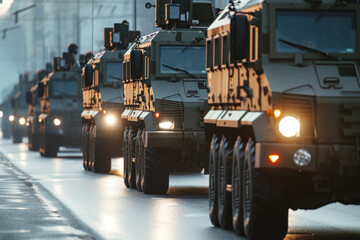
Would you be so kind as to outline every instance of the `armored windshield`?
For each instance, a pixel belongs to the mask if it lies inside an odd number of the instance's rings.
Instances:
[[[118,82],[122,82],[122,62],[118,61],[114,62],[107,62],[106,65],[106,82],[109,83]]]
[[[328,53],[347,53],[351,54],[356,52],[356,16],[354,11],[331,11],[324,13],[324,11],[311,11],[289,10],[277,10],[276,15],[276,43],[277,51],[282,53],[291,52],[306,52],[306,49],[302,49],[293,45],[284,43],[286,41],[322,51]]]
[[[206,73],[205,66],[205,46],[160,46],[160,73],[178,73],[180,72],[174,69],[181,69],[193,74],[199,74]]]
[[[61,96],[69,97],[70,96],[77,96],[78,94],[78,85],[77,81],[73,80],[69,80],[71,81],[56,81],[53,83],[52,94],[54,97]]]

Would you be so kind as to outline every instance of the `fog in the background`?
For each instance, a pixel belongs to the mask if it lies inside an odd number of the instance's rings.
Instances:
[[[61,56],[61,53],[67,51],[67,45],[70,43],[76,43],[79,47],[79,53],[83,53],[89,50],[99,53],[103,48],[103,29],[106,27],[112,27],[114,23],[120,23],[126,19],[130,24],[130,30],[134,30],[134,6],[136,1],[137,19],[136,17],[137,30],[140,30],[142,35],[158,30],[154,25],[155,19],[155,8],[147,9],[144,6],[147,1],[155,5],[155,0],[36,0],[3,0],[0,6],[0,30],[8,28],[15,28],[7,31],[4,39],[4,31],[0,31],[0,101],[4,98],[18,80],[20,74],[24,74],[26,71],[30,72],[30,80],[37,70],[45,68],[46,62],[52,62],[52,58],[56,56]],[[222,8],[228,3],[228,0],[211,0],[215,7]],[[15,17],[13,13],[21,9],[34,5],[35,3],[35,7],[24,11],[18,14],[18,23],[15,23]]]

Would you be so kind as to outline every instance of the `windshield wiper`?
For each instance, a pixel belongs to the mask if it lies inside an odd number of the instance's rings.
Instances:
[[[189,71],[179,68],[171,66],[164,64],[160,64],[163,66],[179,72],[183,72],[194,78],[198,79],[198,77],[197,77],[189,72]]]
[[[116,80],[122,81],[122,78],[121,78],[114,76],[110,75],[108,76]]]
[[[204,39],[199,37],[194,37],[192,41],[183,49],[180,51],[182,53],[187,50],[191,45],[192,47],[192,44],[196,42],[199,42]]]
[[[70,95],[65,92],[61,91],[62,90],[55,89],[56,92],[58,92],[67,97],[72,97]]]
[[[339,57],[333,55],[329,53],[322,51],[318,49],[313,48],[300,44],[299,44],[289,41],[282,39],[278,39],[279,41],[291,46],[295,47],[302,50],[314,52],[320,54],[329,58],[333,59],[334,60],[341,61],[343,60]]]

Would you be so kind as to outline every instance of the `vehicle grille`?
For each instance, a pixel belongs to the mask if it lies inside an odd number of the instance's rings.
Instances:
[[[343,131],[343,135],[346,136],[360,137],[360,104],[358,103],[346,103],[342,104],[342,106],[343,110],[342,121],[344,125]]]
[[[314,105],[311,99],[309,98],[289,96],[284,96],[282,99],[283,102],[282,103],[283,108],[287,110],[288,111],[294,112],[302,114],[312,114],[314,109]]]
[[[183,118],[183,106],[181,102],[165,100],[161,100],[160,102],[160,106],[161,112],[162,117],[177,118]]]

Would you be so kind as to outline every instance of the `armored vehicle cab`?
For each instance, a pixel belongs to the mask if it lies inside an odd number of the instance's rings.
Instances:
[[[39,151],[42,156],[49,157],[54,157],[56,156],[60,146],[77,148],[81,148],[81,116],[82,106],[81,83],[81,68],[75,63],[73,54],[69,52],[64,52],[62,58],[54,58],[53,65],[53,72],[44,77],[38,85],[38,94],[40,101],[41,112],[38,118],[40,124],[39,129]]]
[[[15,119],[14,115],[13,114],[12,100],[17,92],[19,91],[19,84],[16,84],[13,88],[12,90],[3,101],[1,104],[1,110],[3,114],[1,125],[2,130],[3,138],[6,139],[10,138],[12,135],[12,123]]]
[[[207,92],[205,62],[205,39],[204,32],[215,16],[210,3],[192,3],[192,1],[169,1],[157,0],[156,5],[156,26],[163,29],[142,37],[130,47],[124,58],[123,69],[125,110],[121,117],[126,120],[123,143],[124,155],[124,184],[130,188],[136,188],[140,191],[151,194],[168,192],[169,172],[180,171],[200,171],[208,165],[205,152],[205,134],[203,118],[207,110]]]
[[[209,189],[210,217],[213,224],[225,228],[232,227],[241,235],[246,235],[248,239],[283,239],[287,233],[288,221],[288,209],[314,209],[332,202],[340,202],[346,204],[360,204],[360,77],[359,73],[360,43],[358,38],[360,33],[360,1],[297,0],[293,1],[274,0],[256,1],[232,1],[208,29],[207,46],[207,66],[209,91],[208,100],[211,109],[204,118],[207,136],[211,139],[210,152],[210,185]]]
[[[141,34],[139,32],[129,31],[129,24],[125,21],[120,24],[114,24],[114,28],[104,28],[104,51],[96,54],[87,64],[83,69],[82,80],[83,78],[83,111],[81,115],[82,119],[82,135],[83,165],[84,169],[98,173],[108,173],[111,169],[111,157],[118,157],[122,156],[122,152],[118,145],[122,143],[123,125],[120,114],[124,111],[123,92],[124,92],[122,80],[122,65],[123,57],[129,44],[129,40],[132,41]]]
[[[34,79],[32,83],[32,87],[26,92],[26,102],[28,105],[27,129],[28,141],[28,146],[29,150],[36,151],[40,150],[39,149],[39,124],[38,117],[40,114],[40,103],[38,95],[38,84],[47,74],[47,70],[39,70],[34,77]]]
[[[26,92],[28,89],[30,85],[29,78],[29,74],[27,71],[24,75],[20,75],[19,86],[19,91],[16,93],[11,102],[13,110],[13,115],[14,117],[12,123],[12,139],[13,143],[20,143],[22,142],[22,138],[23,136],[27,136],[26,128],[27,108],[25,100],[26,96]]]

